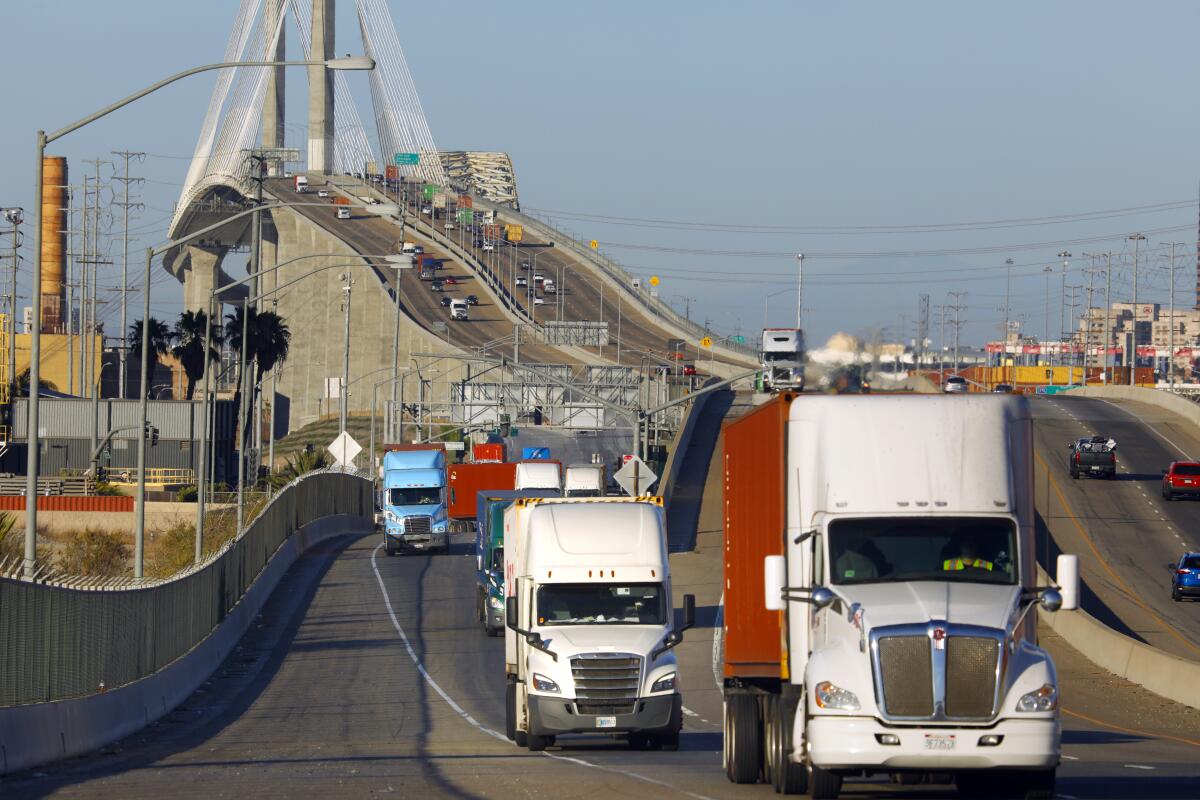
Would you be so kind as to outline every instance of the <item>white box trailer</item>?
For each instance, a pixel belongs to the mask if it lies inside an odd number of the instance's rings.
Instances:
[[[1035,605],[1051,611],[1078,607],[1078,568],[1075,556],[1059,556],[1059,588],[1039,586],[1035,564],[1032,423],[1027,401],[1013,396],[781,396],[725,427],[726,634],[724,664],[727,775],[735,782],[756,782],[762,776],[784,794],[810,792],[814,798],[836,798],[846,776],[882,773],[913,776],[951,774],[968,795],[991,787],[1019,797],[1053,797],[1060,745],[1057,675],[1051,657],[1037,645]]]
[[[694,596],[684,596],[684,626],[675,629],[662,498],[518,499],[506,510],[504,519],[506,616],[505,648],[506,700],[506,735],[534,752],[554,743],[557,735],[572,733],[627,733],[631,747],[677,749],[682,718],[679,670],[673,651],[694,619]]]

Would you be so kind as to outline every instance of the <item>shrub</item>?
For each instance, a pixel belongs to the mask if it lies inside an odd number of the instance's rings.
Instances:
[[[154,545],[147,560],[146,575],[156,578],[167,578],[192,565],[194,559],[195,537],[195,525],[180,520],[156,535]]]
[[[97,496],[118,496],[123,494],[116,485],[103,481],[98,481],[95,486],[95,492]]]
[[[176,494],[176,502],[197,502],[198,492],[197,486],[193,485],[180,488]]]
[[[57,570],[65,574],[102,577],[117,577],[131,574],[130,564],[131,548],[125,543],[123,534],[93,528],[71,531],[65,536],[55,564]]]

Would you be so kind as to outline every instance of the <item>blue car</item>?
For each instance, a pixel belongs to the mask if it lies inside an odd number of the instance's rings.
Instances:
[[[1186,597],[1200,598],[1200,553],[1189,553],[1182,556],[1177,565],[1173,568],[1172,585],[1172,600],[1179,601]]]

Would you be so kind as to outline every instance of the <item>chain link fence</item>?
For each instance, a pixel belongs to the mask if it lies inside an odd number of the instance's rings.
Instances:
[[[285,540],[304,525],[326,516],[351,515],[369,518],[373,515],[372,483],[354,472],[322,471],[302,476],[275,495],[243,533],[191,570],[155,585],[97,591],[0,577],[0,706],[45,702],[87,695],[125,685],[158,671],[193,648],[220,623],[241,598]]]

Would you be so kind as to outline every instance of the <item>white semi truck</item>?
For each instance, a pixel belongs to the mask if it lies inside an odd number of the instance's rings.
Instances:
[[[760,358],[762,370],[761,389],[768,392],[793,391],[802,391],[805,384],[805,344],[802,330],[795,328],[767,328],[762,331]]]
[[[675,629],[662,498],[517,499],[504,516],[506,725],[507,737],[535,752],[546,748],[559,735],[573,733],[625,734],[631,747],[677,749],[682,719],[679,669],[673,650],[694,621],[695,597],[683,596],[683,625]]]
[[[1058,587],[1039,586],[1035,559],[1032,423],[1026,400],[1010,396],[818,396],[783,393],[724,428],[725,569],[724,622],[725,768],[733,783],[772,782],[778,792],[836,798],[844,778],[882,773],[910,783],[950,774],[967,796],[990,791],[1025,798],[1053,798],[1060,753],[1059,686],[1053,661],[1037,644],[1035,606],[1050,611],[1078,608],[1078,564],[1076,556],[1058,556]]]

